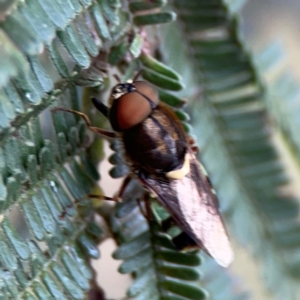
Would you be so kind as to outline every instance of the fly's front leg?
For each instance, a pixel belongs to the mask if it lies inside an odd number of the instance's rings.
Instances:
[[[109,197],[100,195],[90,194],[87,195],[88,198],[91,198],[103,200],[108,200],[118,202],[122,202],[122,198],[125,191],[128,185],[132,179],[131,175],[128,175],[123,181],[121,186],[117,193],[114,197]]]
[[[63,211],[59,217],[60,219],[64,219],[67,214],[68,210],[72,209],[71,208],[87,198],[94,199],[105,200],[109,201],[120,202],[120,199],[114,197],[110,197],[103,195],[88,194],[84,197],[79,199],[77,199],[69,205],[66,207],[65,207]]]
[[[79,199],[76,199],[73,203],[66,207],[62,213],[59,217],[62,219],[66,216],[68,210],[79,203],[87,198],[94,199],[104,200],[118,202],[122,202],[122,197],[126,188],[130,182],[132,178],[129,174],[124,180],[118,192],[115,197],[110,197],[103,195],[92,194],[88,194],[84,197]]]
[[[96,127],[92,126],[92,125],[87,115],[81,112],[75,110],[64,108],[55,108],[51,111],[55,112],[58,111],[63,111],[74,114],[80,116],[85,123],[88,128],[93,132],[100,135],[104,136],[108,138],[116,138],[118,137],[116,133]]]
[[[86,195],[85,199],[86,198],[91,198],[95,199],[112,201],[117,202],[122,202],[122,198],[125,190],[132,179],[132,178],[129,174],[123,181],[121,186],[119,190],[115,196],[113,197],[109,197],[102,195],[90,194]]]

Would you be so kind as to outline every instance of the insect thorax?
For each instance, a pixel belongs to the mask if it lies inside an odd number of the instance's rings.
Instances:
[[[135,166],[155,175],[164,174],[174,170],[182,166],[186,152],[187,146],[185,134],[182,129],[173,118],[168,115],[159,104],[156,109],[153,110],[152,114],[141,123],[126,131],[123,135],[124,146],[128,157]]]

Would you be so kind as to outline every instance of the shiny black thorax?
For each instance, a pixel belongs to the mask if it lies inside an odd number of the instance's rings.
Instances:
[[[182,127],[177,118],[165,105],[160,104],[155,107],[150,115],[141,123],[127,130],[123,134],[123,140],[126,154],[128,158],[132,163],[135,169],[140,169],[156,176],[164,176],[164,173],[178,169],[182,166],[187,149],[187,145],[186,136]]]

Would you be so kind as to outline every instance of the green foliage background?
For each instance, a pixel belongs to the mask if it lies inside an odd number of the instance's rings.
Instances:
[[[167,6],[164,0],[123,2],[119,0],[46,0],[4,1],[0,3],[0,207],[1,214],[0,235],[0,299],[106,299],[101,290],[94,282],[95,274],[104,270],[91,270],[89,258],[99,258],[98,244],[110,235],[120,244],[113,257],[123,261],[119,272],[131,274],[134,280],[126,295],[131,299],[223,299],[250,299],[250,294],[242,288],[228,271],[218,267],[210,258],[203,259],[200,252],[182,253],[176,251],[158,221],[166,216],[157,205],[152,206],[157,221],[147,221],[141,213],[136,200],[143,197],[143,191],[137,182],[133,181],[126,191],[123,203],[113,207],[101,202],[96,206],[88,199],[73,207],[74,199],[83,199],[89,193],[102,193],[97,184],[100,178],[96,166],[103,158],[103,146],[101,138],[94,140],[79,117],[71,114],[50,111],[53,107],[62,106],[86,112],[95,126],[106,127],[106,121],[93,110],[90,101],[92,94],[106,102],[107,93],[114,83],[111,73],[119,73],[123,80],[132,78],[136,71],[143,67],[142,77],[159,87],[161,100],[173,107],[189,133],[196,138],[200,147],[200,155],[218,195],[231,237],[237,240],[252,253],[259,262],[265,283],[275,299],[297,299],[299,292],[300,263],[298,254],[300,246],[298,212],[299,208],[298,195],[287,190],[292,184],[277,147],[283,140],[287,155],[296,162],[299,158],[298,113],[294,91],[297,87],[281,76],[268,86],[263,79],[265,72],[278,59],[279,47],[277,43],[256,59],[247,50],[239,33],[239,20],[238,11],[245,1],[191,0],[173,0]],[[109,159],[114,166],[110,173],[113,178],[122,177],[128,173],[119,141],[109,144],[115,152]],[[189,123],[189,115],[182,110],[184,95],[190,99],[187,108],[191,113],[193,128]],[[173,68],[182,76],[146,56],[147,51]],[[95,222],[94,213],[101,215],[101,222]]]

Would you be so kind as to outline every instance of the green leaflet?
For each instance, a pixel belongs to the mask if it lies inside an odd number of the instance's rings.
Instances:
[[[172,79],[180,81],[182,79],[180,75],[170,68],[154,58],[144,53],[142,53],[140,57],[140,59],[143,65],[148,68],[153,70],[154,71]]]
[[[91,62],[78,33],[73,25],[71,23],[66,29],[66,30],[58,32],[58,36],[63,44],[71,55],[72,55],[72,57],[78,65],[82,68],[87,68],[90,64]]]
[[[176,14],[172,12],[166,12],[164,13],[157,13],[135,16],[133,20],[135,25],[140,26],[151,25],[163,23],[168,23],[174,21],[176,18]]]
[[[175,80],[171,78],[156,72],[150,69],[146,68],[144,68],[142,72],[142,75],[144,79],[152,83],[157,86],[165,89],[174,91],[178,91],[184,88],[184,84],[181,82],[177,80]]]
[[[4,22],[1,23],[0,26],[2,29],[11,39],[25,55],[35,55],[41,53],[43,49],[43,45],[41,41],[33,34],[21,14],[16,11],[13,15],[9,15]]]
[[[166,5],[168,1],[164,0],[155,0],[150,2],[144,1],[134,1],[129,3],[129,8],[131,12],[135,13],[141,11],[149,10],[162,7]]]

